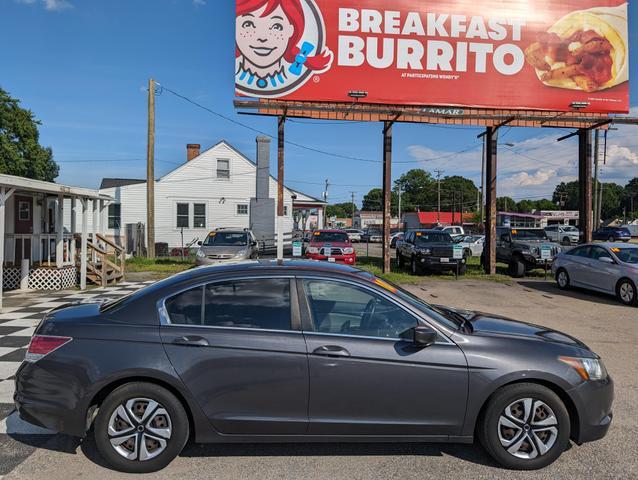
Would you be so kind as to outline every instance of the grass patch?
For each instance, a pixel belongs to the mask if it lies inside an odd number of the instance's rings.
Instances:
[[[417,284],[425,279],[448,280],[455,280],[455,276],[454,272],[444,272],[440,274],[431,273],[414,276],[405,268],[400,270],[397,265],[395,259],[392,259],[392,272],[388,274],[382,274],[382,259],[378,257],[358,257],[357,262],[357,267],[370,272],[379,277],[398,284]],[[489,281],[500,283],[511,283],[513,279],[508,274],[508,266],[497,263],[497,271],[496,275],[486,275],[481,265],[479,257],[470,257],[468,261],[466,274],[458,278],[465,279]],[[544,278],[545,275],[543,270],[533,270],[526,275],[526,278]],[[552,277],[550,271],[548,278]]]
[[[126,260],[126,272],[132,272],[136,273],[141,272],[152,272],[173,274],[190,269],[194,266],[194,261],[187,259],[183,260],[179,257],[175,258],[160,258],[150,259],[142,257],[133,257]]]

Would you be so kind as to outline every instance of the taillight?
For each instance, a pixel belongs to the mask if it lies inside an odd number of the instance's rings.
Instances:
[[[70,337],[36,335],[32,337],[32,338],[25,356],[25,361],[30,362],[36,362],[44,357],[72,340],[73,339]]]

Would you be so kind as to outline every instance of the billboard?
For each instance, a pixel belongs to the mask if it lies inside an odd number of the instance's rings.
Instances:
[[[517,109],[569,110],[572,102],[587,102],[591,112],[628,112],[629,106],[628,6],[623,0],[453,0],[236,0],[236,24],[235,81],[237,96],[305,101],[350,102],[356,90],[365,102],[383,104],[475,107]]]

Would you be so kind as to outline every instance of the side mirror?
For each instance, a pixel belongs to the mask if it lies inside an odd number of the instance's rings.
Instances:
[[[202,241],[198,241],[197,244],[198,246],[202,246],[203,242],[202,244]]]
[[[608,257],[604,256],[606,257],[600,257],[599,260],[600,261],[607,264],[615,264],[614,260],[612,258]]]
[[[429,327],[425,326],[418,326],[413,329],[413,343],[417,346],[424,348],[430,346],[436,342],[437,336],[437,332]]]
[[[257,242],[256,241],[252,241],[251,244],[251,246],[257,246]]]

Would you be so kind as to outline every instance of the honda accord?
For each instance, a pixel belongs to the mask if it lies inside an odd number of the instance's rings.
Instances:
[[[189,438],[198,443],[269,442],[473,442],[476,438],[497,462],[510,469],[539,469],[555,461],[572,441],[578,444],[603,438],[612,420],[613,383],[600,358],[579,340],[550,329],[487,314],[430,305],[388,282],[352,267],[305,261],[291,262],[250,261],[231,265],[200,267],[159,282],[109,304],[70,304],[47,314],[37,328],[16,378],[15,404],[22,420],[80,438],[92,431],[99,452],[110,466],[124,472],[151,472],[163,468],[179,455]]]

